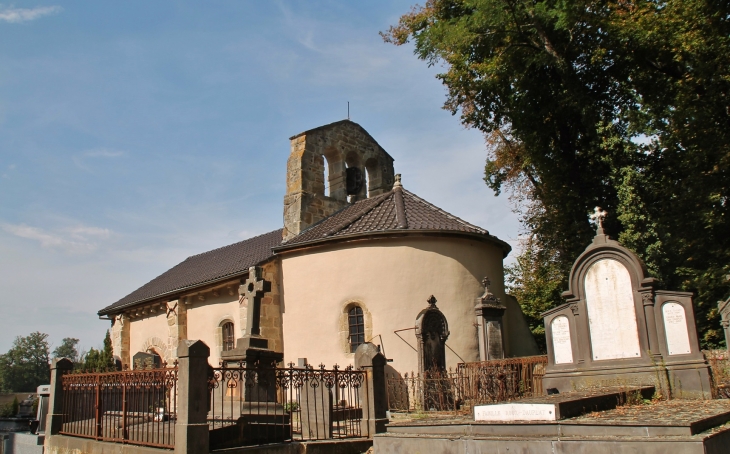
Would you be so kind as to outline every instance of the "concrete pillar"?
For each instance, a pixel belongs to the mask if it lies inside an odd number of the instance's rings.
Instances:
[[[57,358],[52,361],[51,371],[50,393],[48,415],[45,431],[46,435],[55,435],[59,433],[62,427],[64,415],[63,410],[63,395],[62,376],[73,369],[73,362],[66,358]]]
[[[177,350],[178,362],[178,400],[177,419],[175,427],[175,454],[209,454],[209,429],[207,421],[208,405],[208,388],[207,384],[209,348],[203,341],[181,340]]]
[[[377,433],[384,433],[388,424],[387,411],[387,390],[384,369],[387,361],[385,357],[374,344],[367,342],[358,347],[355,353],[355,368],[366,370],[366,379],[361,394],[361,404],[363,415],[361,422],[361,436],[371,437]]]

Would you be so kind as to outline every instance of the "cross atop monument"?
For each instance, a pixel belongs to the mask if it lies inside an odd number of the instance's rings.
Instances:
[[[609,213],[600,207],[595,207],[593,213],[589,215],[591,221],[596,224],[597,228],[597,234],[604,234],[603,229],[603,222]]]
[[[247,280],[239,287],[239,294],[246,297],[248,301],[247,312],[247,319],[246,334],[256,336],[260,335],[260,311],[261,299],[265,293],[271,291],[271,283],[262,277],[262,271],[260,267],[253,266],[249,268],[249,272]]]
[[[482,281],[482,283],[486,290],[489,291],[490,289],[491,282],[489,278],[485,276]]]
[[[431,295],[427,300],[427,301],[431,308],[435,308],[436,307],[436,303],[437,301],[434,295]]]

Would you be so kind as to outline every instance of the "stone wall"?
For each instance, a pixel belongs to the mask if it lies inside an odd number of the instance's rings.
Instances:
[[[368,197],[376,196],[391,190],[394,182],[393,158],[359,125],[348,120],[345,120],[304,132],[291,138],[291,151],[287,164],[287,192],[284,199],[284,240],[291,238],[320,220],[334,213],[351,202]],[[358,167],[366,177],[367,183],[358,194],[353,194],[348,202],[346,186],[346,168]],[[328,181],[324,180],[326,164]]]

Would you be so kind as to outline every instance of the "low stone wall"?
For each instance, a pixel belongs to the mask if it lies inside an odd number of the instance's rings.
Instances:
[[[172,450],[161,449],[155,448],[108,442],[101,442],[90,439],[58,435],[54,435],[47,438],[45,444],[45,454],[157,454],[172,453]]]

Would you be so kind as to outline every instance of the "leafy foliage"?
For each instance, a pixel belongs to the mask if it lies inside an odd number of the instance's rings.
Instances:
[[[116,363],[114,358],[111,339],[109,331],[107,331],[104,341],[104,346],[100,351],[92,348],[85,354],[79,367],[81,369],[88,372],[105,372],[117,370]]]
[[[34,392],[39,385],[50,383],[49,353],[49,346],[47,340],[48,335],[40,332],[34,332],[25,337],[17,336],[8,352],[0,356],[0,385],[4,392]]]
[[[528,237],[516,265],[507,270],[511,289],[521,302],[535,333],[540,334],[539,312],[562,302],[559,296],[572,263],[593,236],[586,215],[596,204],[615,214],[605,227],[639,255],[664,287],[696,292],[697,317],[703,348],[721,344],[715,301],[728,295],[730,284],[725,277],[730,271],[730,112],[730,3],[722,0],[582,0],[567,2],[552,0],[428,0],[424,7],[416,7],[383,35],[386,41],[399,45],[414,41],[416,55],[430,64],[442,63],[446,71],[438,75],[449,91],[445,107],[455,114],[460,113],[463,124],[484,131],[489,149],[484,181],[497,193],[508,189]]]
[[[61,345],[54,349],[53,354],[53,358],[67,358],[76,363],[78,360],[79,354],[76,348],[79,342],[79,339],[73,338],[64,338]]]

